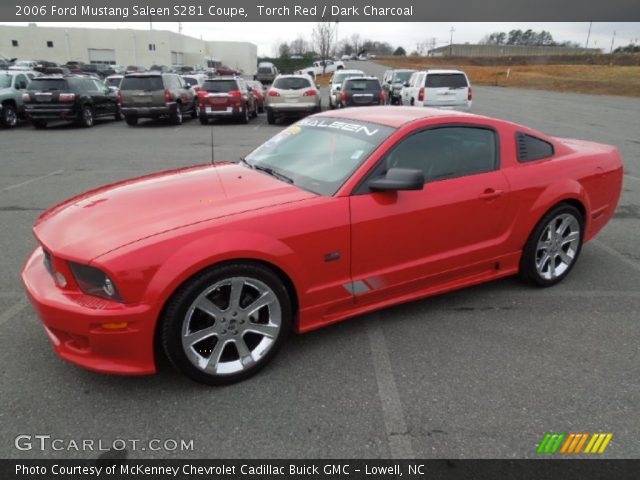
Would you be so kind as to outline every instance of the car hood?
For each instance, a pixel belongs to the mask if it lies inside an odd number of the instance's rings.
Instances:
[[[34,235],[47,249],[57,255],[71,259],[89,261],[101,255],[130,243],[171,230],[219,218],[262,209],[286,203],[296,202],[315,197],[315,195],[283,182],[268,175],[237,164],[227,162],[158,173],[118,183],[90,191],[70,199],[45,211],[38,219],[34,227]]]

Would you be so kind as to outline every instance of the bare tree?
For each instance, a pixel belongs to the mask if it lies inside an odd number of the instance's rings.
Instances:
[[[326,21],[324,22],[317,23],[313,30],[312,36],[315,46],[317,49],[323,63],[323,74],[326,69],[326,61],[329,57],[331,51],[332,51],[335,38],[335,28],[331,22]]]
[[[290,47],[291,53],[298,55],[304,55],[308,49],[307,42],[301,35],[294,40],[290,43]]]

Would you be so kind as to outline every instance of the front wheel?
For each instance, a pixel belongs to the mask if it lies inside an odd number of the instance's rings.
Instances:
[[[78,118],[78,125],[83,128],[91,128],[94,124],[94,117],[92,108],[88,105],[84,105],[81,109]]]
[[[161,321],[161,338],[164,349],[170,361],[178,370],[195,381],[213,385],[237,382],[254,374],[270,361],[282,344],[290,328],[293,314],[289,295],[281,280],[270,269],[258,264],[229,264],[210,268],[192,278],[176,292],[166,308]]]
[[[537,225],[526,243],[521,260],[519,275],[524,282],[544,287],[555,285],[564,279],[569,273],[575,264],[580,254],[583,238],[584,220],[580,211],[571,205],[565,204],[560,204],[548,212]]]

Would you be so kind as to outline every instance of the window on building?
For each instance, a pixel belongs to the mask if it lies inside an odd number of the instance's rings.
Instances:
[[[156,45],[152,43],[151,43],[147,46],[149,46],[149,50],[151,51],[155,51],[156,49]]]
[[[13,47],[17,47],[19,46],[19,42],[16,40],[12,40],[12,45]]]
[[[53,48],[54,46],[54,42],[52,41],[47,41],[46,43],[48,48]]]

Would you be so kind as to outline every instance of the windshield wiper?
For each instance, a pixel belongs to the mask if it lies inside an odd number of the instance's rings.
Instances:
[[[285,182],[290,184],[294,184],[294,180],[293,179],[282,174],[269,167],[266,167],[258,165],[253,165],[252,168],[266,173]]]
[[[244,164],[245,165],[249,168],[253,169],[255,167],[247,161],[245,157],[239,157],[240,163]]]

